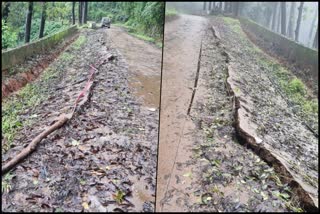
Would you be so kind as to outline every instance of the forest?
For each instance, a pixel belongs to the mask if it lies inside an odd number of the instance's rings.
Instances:
[[[271,3],[265,2],[239,2],[235,3],[229,2],[201,2],[190,5],[187,2],[179,4],[179,12],[199,14],[203,11],[206,11],[211,14],[215,14],[228,13],[233,15],[246,17],[275,32],[302,44],[308,47],[315,48],[317,49],[318,45],[318,5],[314,2],[275,2]],[[170,1],[167,5],[167,9],[174,8],[178,4]]]
[[[13,48],[28,42],[33,41],[61,30],[73,24],[85,25],[89,21],[100,22],[102,17],[110,17],[113,23],[120,23],[129,28],[135,33],[152,37],[157,37],[162,34],[163,28],[163,4],[159,2],[75,2],[1,2],[2,18],[2,49]]]

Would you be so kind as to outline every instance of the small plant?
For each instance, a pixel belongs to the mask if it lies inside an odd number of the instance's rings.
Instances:
[[[287,90],[292,93],[296,94],[297,93],[303,95],[305,94],[305,87],[303,83],[300,79],[296,78],[294,78],[289,82]]]
[[[125,193],[120,190],[117,190],[116,194],[113,195],[113,197],[118,204],[121,204],[122,203],[124,199]]]
[[[79,37],[73,44],[72,47],[77,50],[81,48],[81,47],[86,41],[86,37],[82,35],[80,36]]]
[[[6,192],[8,193],[12,188],[11,183],[10,185],[12,178],[15,176],[13,175],[9,172],[10,173],[7,173],[4,177],[2,181],[2,193]]]

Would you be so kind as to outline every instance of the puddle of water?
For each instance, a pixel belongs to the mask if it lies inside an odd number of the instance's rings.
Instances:
[[[129,80],[129,87],[133,89],[133,91],[134,95],[138,97],[142,97],[145,106],[152,108],[157,108],[159,107],[160,95],[160,77],[158,76],[149,76],[138,74],[133,75]]]
[[[140,211],[142,211],[144,202],[150,202],[154,203],[155,199],[152,195],[154,192],[150,190],[147,189],[146,186],[145,182],[143,182],[143,177],[142,177],[139,182],[136,177],[133,177],[129,179],[132,181],[133,185],[132,194],[132,198],[128,199],[134,204],[135,204],[135,210]]]

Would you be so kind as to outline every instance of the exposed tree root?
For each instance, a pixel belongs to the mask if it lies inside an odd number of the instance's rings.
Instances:
[[[39,134],[34,140],[16,156],[7,163],[2,167],[2,174],[4,174],[10,170],[35,150],[38,144],[46,137],[57,129],[63,126],[66,122],[72,118],[77,108],[77,104],[79,103],[79,110],[89,99],[91,94],[90,91],[92,87],[93,83],[94,74],[99,71],[93,66],[91,65],[90,64],[91,70],[90,76],[85,87],[80,93],[77,98],[75,102],[75,105],[72,111],[72,113],[68,114],[62,114],[55,123],[48,128],[44,131]],[[105,60],[104,60],[100,62],[98,66],[99,66],[105,63]],[[83,98],[81,101],[79,99]],[[108,57],[108,59],[110,58],[112,57]]]

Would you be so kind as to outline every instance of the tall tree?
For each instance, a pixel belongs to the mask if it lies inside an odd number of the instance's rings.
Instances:
[[[203,6],[203,10],[207,11],[206,10],[206,2],[204,2]]]
[[[227,12],[228,8],[228,2],[224,2],[224,12]]]
[[[75,3],[77,3],[73,1],[72,4],[72,23],[74,26],[75,22]]]
[[[293,34],[294,25],[295,9],[296,11],[295,7],[296,9],[296,2],[291,2],[290,13],[289,21],[288,26],[288,35],[290,38],[294,38],[294,32]]]
[[[315,13],[315,15],[312,21],[311,27],[309,35],[308,45],[310,45],[312,41],[313,35],[313,31],[315,27],[315,23],[318,17],[318,10],[316,10]]]
[[[42,7],[41,20],[40,27],[39,38],[42,38],[44,34],[45,23],[46,17],[46,2],[42,2]]]
[[[232,8],[233,14],[236,18],[239,14],[239,2],[232,2]]]
[[[82,24],[85,24],[85,2],[82,2],[82,6],[81,8],[82,10],[81,9],[82,15]]]
[[[299,39],[300,25],[301,25],[302,13],[304,2],[301,2],[299,7],[298,10],[298,16],[295,32],[295,41],[297,41],[298,43]]]
[[[286,2],[281,2],[281,33],[282,35],[286,35]]]
[[[79,21],[78,19],[79,25],[82,25],[82,3],[83,2],[79,1],[79,9],[78,7],[79,11],[78,13],[79,17]]]
[[[278,2],[274,2],[273,5],[274,3],[273,8],[272,24],[271,28],[275,33],[276,31],[276,20],[277,16]]]
[[[313,44],[313,48],[318,49],[318,26],[317,29]]]
[[[84,24],[88,23],[87,22],[88,7],[88,1],[86,1],[84,7]]]
[[[222,2],[219,2],[219,11],[221,14],[222,10]]]
[[[277,31],[275,32],[280,33],[280,29],[281,17],[281,7],[279,3],[279,8],[277,12]]]
[[[33,6],[33,2],[29,2],[28,6],[27,17],[26,15],[25,34],[25,43],[31,42],[30,41],[31,25],[32,20]]]
[[[10,2],[4,2],[4,6],[2,10],[2,15],[1,13],[2,16],[2,20],[3,18],[6,22],[7,20],[7,18],[9,14],[10,10]]]
[[[211,8],[212,2],[209,2],[208,6],[208,10],[211,11]]]

